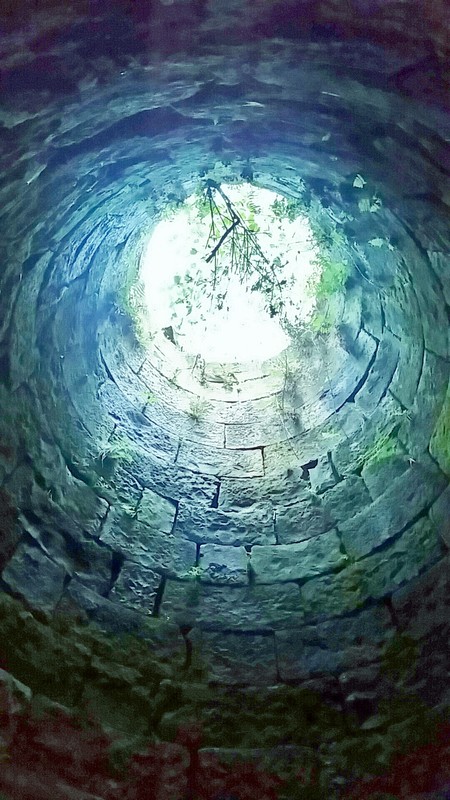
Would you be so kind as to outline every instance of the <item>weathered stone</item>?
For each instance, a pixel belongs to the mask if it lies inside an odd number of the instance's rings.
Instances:
[[[349,475],[347,478],[325,493],[322,498],[323,505],[330,517],[339,522],[352,517],[356,514],[365,509],[370,502],[371,498],[363,480],[359,477],[355,475]]]
[[[309,472],[311,487],[313,491],[319,494],[324,492],[337,484],[337,479],[328,453],[324,456],[320,456],[316,467],[311,468]]]
[[[227,684],[271,685],[276,679],[276,670],[275,647],[273,634],[265,636],[252,634],[213,633],[204,631],[202,635],[202,656],[210,681]]]
[[[392,594],[392,602],[396,617],[402,632],[421,639],[433,631],[449,625],[450,613],[450,560],[448,555],[432,566],[425,572],[397,591]]]
[[[359,416],[355,414],[356,410],[352,408],[350,415],[354,424],[350,430],[341,430],[340,440],[332,449],[332,460],[339,475],[343,477],[360,470],[367,456],[381,439],[390,435],[394,431],[398,429],[404,417],[404,413],[396,400],[388,393],[379,404],[373,414],[366,420],[359,410]],[[337,414],[337,424],[340,421]],[[341,434],[345,432],[345,439]]]
[[[131,404],[111,380],[103,384],[98,393],[105,414],[108,413],[117,422],[119,427],[115,434],[119,433],[124,442],[129,442],[156,454],[160,458],[165,458],[169,461],[174,462],[178,449],[178,440],[171,436],[162,428],[151,424],[142,413]]]
[[[450,383],[449,383],[445,400],[430,441],[429,449],[431,454],[443,472],[450,478]]]
[[[370,493],[370,499],[374,500],[383,495],[387,488],[391,486],[394,481],[406,472],[413,462],[405,455],[404,450],[397,437],[393,436],[386,441],[382,441],[380,450],[375,449],[372,457],[369,456],[362,469],[361,474],[363,481],[366,485]]]
[[[209,475],[201,475],[179,465],[164,463],[148,453],[133,452],[133,464],[127,466],[127,474],[131,475],[137,485],[145,487],[163,496],[172,498],[176,501],[181,499],[192,500],[201,505],[211,505],[217,493],[218,481]],[[116,471],[120,476],[120,468]]]
[[[194,543],[176,536],[155,530],[119,509],[115,509],[110,512],[101,535],[101,541],[130,560],[161,573],[165,573],[179,577],[185,576],[195,564],[196,558],[196,547]]]
[[[375,606],[352,616],[318,624],[313,627],[307,626],[295,629],[276,631],[275,636],[279,674],[285,680],[290,680],[304,678],[313,673],[330,673],[343,670],[347,667],[370,662],[377,656],[376,646],[385,640],[388,635],[394,631],[389,613],[384,606]]]
[[[200,547],[200,580],[210,583],[237,585],[246,585],[248,582],[248,555],[244,547],[223,546],[212,544],[205,544]]]
[[[186,442],[182,442],[177,458],[177,465],[195,472],[222,477],[236,477],[249,478],[262,476],[264,472],[262,457],[262,452],[260,448],[244,450],[228,450],[203,446]]]
[[[275,544],[273,509],[270,503],[265,502],[234,512],[224,512],[220,509],[203,508],[188,502],[180,501],[175,533],[196,542],[238,546],[256,544]]]
[[[437,276],[440,282],[445,300],[448,306],[450,307],[450,284],[449,280],[450,266],[450,257],[448,253],[434,252],[429,252],[428,255],[433,270]]]
[[[47,520],[43,520],[39,524],[31,523],[27,518],[22,516],[20,520],[22,527],[38,544],[42,550],[50,559],[63,568],[66,574],[76,578],[83,584],[100,593],[106,592],[109,588],[111,580],[112,554],[108,548],[101,546],[95,541],[79,537],[74,539],[69,536],[63,536],[48,525]]]
[[[377,339],[381,339],[383,331],[383,322],[381,305],[379,292],[377,292],[368,284],[364,286],[361,301],[361,317],[363,326],[365,330]]]
[[[251,554],[250,565],[251,573],[256,583],[269,584],[302,580],[334,570],[345,563],[345,558],[341,552],[339,539],[335,531],[331,530],[319,536],[294,544],[267,546],[253,546]]]
[[[300,593],[296,584],[285,584],[281,586],[250,585],[245,587],[233,586],[213,586],[195,580],[185,583],[167,580],[159,613],[180,625],[194,625],[203,629],[220,630],[240,630],[255,631],[259,629],[273,629],[298,626],[302,621],[302,613],[300,609]]]
[[[121,603],[128,607],[140,609],[149,614],[153,613],[155,600],[159,586],[161,582],[161,575],[152,570],[130,561],[125,561],[121,568],[119,575],[115,582],[113,587],[108,596],[111,601]]]
[[[449,376],[449,364],[429,351],[425,350],[422,370],[415,399],[411,411],[411,416],[403,422],[399,432],[399,438],[405,445],[408,455],[418,459],[423,451],[427,450],[444,402]]]
[[[335,521],[325,508],[323,508],[319,500],[313,496],[309,503],[297,503],[279,508],[275,508],[275,532],[278,545],[285,545],[306,540],[321,534],[333,527]]]
[[[352,346],[351,353],[346,364],[333,377],[331,389],[333,409],[339,409],[348,398],[353,395],[365,377],[368,367],[376,353],[377,343],[362,328]]]
[[[151,529],[170,534],[172,531],[176,511],[176,507],[174,503],[148,489],[143,490],[142,498],[137,509],[137,518],[144,523]]]
[[[110,635],[133,635],[150,643],[153,648],[156,656],[163,659],[178,659],[181,665],[185,656],[185,644],[178,626],[163,619],[152,618],[141,609],[127,607],[121,603],[103,597],[82,585],[77,580],[72,580],[65,591],[57,607],[57,613],[63,617],[83,617],[94,622],[100,630]]]
[[[388,595],[395,591],[402,585],[416,577],[421,571],[440,558],[442,546],[438,536],[427,518],[423,518],[409,528],[395,541],[389,546],[334,575],[328,575],[308,582],[301,587],[302,601],[301,605],[307,622],[340,616],[360,608],[370,599],[377,599]]]
[[[20,540],[22,531],[17,519],[18,515],[17,510],[12,503],[12,497],[7,493],[5,489],[0,489],[0,570],[2,570],[8,562]]]
[[[232,747],[200,749],[198,755],[198,790],[201,796],[211,794],[215,797],[223,797],[230,790],[240,791],[244,780],[250,784],[254,793],[260,795],[261,792],[268,795],[287,782],[299,783],[299,775],[303,784],[313,782],[317,767],[317,756],[313,749],[291,745],[282,745],[278,747],[264,748],[240,748]]]
[[[423,365],[424,350],[423,339],[421,335],[415,339],[411,339],[411,332],[406,339],[403,332],[402,335],[400,356],[396,369],[389,387],[389,390],[393,395],[404,407],[409,409],[413,404],[418,387]]]
[[[362,387],[356,394],[355,401],[356,404],[364,414],[371,414],[386,392],[388,388],[396,368],[399,356],[399,343],[397,339],[386,330],[377,350],[374,362]]]
[[[63,592],[66,573],[64,568],[49,558],[37,547],[22,542],[17,548],[13,556],[2,573],[2,579],[12,592],[24,598],[31,607],[49,611],[53,610]]]
[[[225,447],[229,449],[258,448],[270,444],[274,444],[287,438],[287,434],[279,414],[272,419],[268,419],[259,423],[240,424],[236,425],[228,423],[225,427]]]
[[[448,486],[431,506],[429,514],[431,521],[439,534],[447,546],[450,547],[450,486]]]
[[[307,482],[302,479],[303,470],[297,465],[295,469],[289,470],[285,469],[276,476],[260,478],[249,480],[225,478],[220,484],[219,499],[219,507],[224,511],[231,511],[252,506],[268,500],[272,501],[274,505],[282,505],[291,503],[294,498],[299,501],[307,501],[311,499],[312,495]]]
[[[386,491],[364,510],[350,519],[339,524],[342,541],[348,553],[352,556],[359,558],[369,553],[397,534],[432,504],[434,500],[445,487],[445,480],[441,474],[431,471],[419,463],[415,463],[389,486]]]
[[[346,291],[343,313],[339,323],[339,333],[346,345],[350,345],[358,336],[361,326],[361,314],[362,286],[358,284],[353,286]]]

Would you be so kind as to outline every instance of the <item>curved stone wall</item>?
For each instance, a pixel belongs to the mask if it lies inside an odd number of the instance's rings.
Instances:
[[[394,758],[441,736],[436,733],[448,710],[449,395],[449,335],[448,118],[446,114],[445,9],[425,8],[428,39],[408,25],[409,3],[354,4],[348,16],[328,2],[223,8],[175,1],[150,12],[117,3],[108,13],[100,8],[33,11],[29,26],[11,12],[3,43],[2,164],[1,200],[3,265],[0,299],[0,455],[3,690],[26,732],[4,736],[6,753],[17,752],[0,781],[8,797],[37,798],[54,751],[35,734],[34,697],[48,713],[89,714],[129,755],[152,742],[151,765],[106,778],[99,765],[59,776],[62,797],[138,798],[143,773],[158,798],[245,798],[247,789],[268,797],[370,796],[372,790],[410,798],[414,785],[375,777],[391,769]],[[339,230],[339,253],[351,266],[344,292],[336,298],[336,335],[262,364],[207,365],[201,384],[193,363],[162,335],[144,349],[123,304],[146,238],[166,205],[185,197],[214,168],[230,181],[248,180],[296,198],[303,191],[319,210],[321,225]],[[421,791],[439,790],[449,778],[441,765]],[[197,395],[206,401],[200,420],[189,412]],[[231,389],[222,379],[230,370],[237,381]]]

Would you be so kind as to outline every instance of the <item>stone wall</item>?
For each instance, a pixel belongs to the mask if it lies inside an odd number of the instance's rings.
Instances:
[[[28,24],[12,7],[4,19],[1,125],[0,446],[2,646],[7,692],[19,682],[27,703],[44,695],[77,719],[86,712],[130,754],[152,744],[147,783],[156,762],[174,759],[179,782],[158,778],[158,798],[246,797],[246,780],[259,795],[265,779],[268,797],[344,796],[345,792],[394,791],[376,778],[410,750],[425,748],[448,712],[449,380],[450,259],[445,8],[408,2],[355,3],[236,4],[173,2],[151,11],[116,2],[106,11],[95,4],[31,10]],[[191,363],[162,336],[144,348],[122,303],[144,242],[165,205],[182,198],[213,168],[230,180],[248,180],[296,198],[304,185],[326,225],[331,218],[345,237],[350,276],[337,308],[337,335],[331,344],[319,336],[309,353],[289,351],[295,386],[289,416],[284,411],[287,378],[278,360],[232,366],[238,386],[228,388],[220,378],[231,365],[207,364],[205,384],[196,382]],[[60,797],[126,797],[124,785],[77,784],[72,773],[65,775]],[[450,777],[443,772],[415,787],[399,781],[395,797],[439,790]],[[24,746],[17,774],[11,759],[0,785],[9,797],[30,755]],[[53,751],[39,743],[36,773],[25,781],[39,786]],[[201,419],[192,418],[189,405],[198,394],[207,402]],[[21,725],[34,725],[34,704],[23,712]],[[137,798],[138,758],[128,773]],[[231,760],[242,784],[233,786],[226,763]],[[264,749],[267,777],[257,771]],[[420,13],[423,25],[408,24]]]

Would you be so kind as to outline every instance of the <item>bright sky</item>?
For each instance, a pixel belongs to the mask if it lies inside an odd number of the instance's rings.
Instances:
[[[199,354],[207,361],[232,362],[260,361],[278,354],[290,343],[276,316],[271,319],[265,307],[263,296],[257,291],[250,291],[249,283],[241,284],[237,276],[232,276],[228,284],[226,299],[223,309],[219,310],[203,288],[189,292],[193,307],[189,314],[185,303],[174,302],[182,296],[177,276],[181,277],[181,286],[186,284],[184,278],[187,272],[195,277],[210,279],[212,264],[206,264],[206,257],[219,239],[225,228],[207,245],[210,221],[208,217],[200,221],[195,204],[197,197],[191,196],[169,219],[161,220],[154,228],[143,254],[140,276],[145,288],[145,296],[151,327],[155,331],[172,325],[177,343],[185,352],[195,355]],[[287,262],[284,272],[286,278],[293,277],[294,285],[287,292],[287,299],[293,299],[292,317],[296,314],[302,319],[308,319],[313,312],[314,300],[306,291],[308,280],[317,273],[317,267],[311,263],[315,255],[310,239],[311,233],[307,218],[302,215],[293,221],[276,219],[271,209],[274,200],[282,196],[247,184],[237,185],[223,185],[222,189],[234,204],[246,206],[250,200],[261,210],[253,216],[261,231],[257,235],[259,245],[269,260],[279,256],[283,263]]]

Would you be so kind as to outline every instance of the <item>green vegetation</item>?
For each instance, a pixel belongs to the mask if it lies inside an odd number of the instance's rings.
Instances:
[[[101,446],[96,459],[103,477],[111,476],[115,469],[118,463],[125,463],[130,464],[133,460],[133,454],[130,442],[123,436],[119,437],[111,438]]]
[[[387,460],[389,460],[402,453],[396,434],[398,427],[394,430],[390,430],[380,435],[377,439],[361,456],[358,463],[358,467],[371,467]]]
[[[189,406],[188,415],[196,422],[201,421],[205,416],[210,408],[210,404],[205,400],[201,398],[193,398],[190,402]]]
[[[315,262],[319,269],[319,277],[309,282],[309,291],[316,297],[318,302],[329,299],[334,294],[342,290],[344,287],[349,275],[349,266],[345,263],[331,260],[327,255],[320,255]]]
[[[145,405],[152,405],[158,402],[157,396],[151,391],[146,394],[145,394],[143,399]]]
[[[274,201],[271,207],[274,217],[278,220],[288,219],[292,223],[299,215],[307,213],[306,203],[303,200],[283,197]]]

